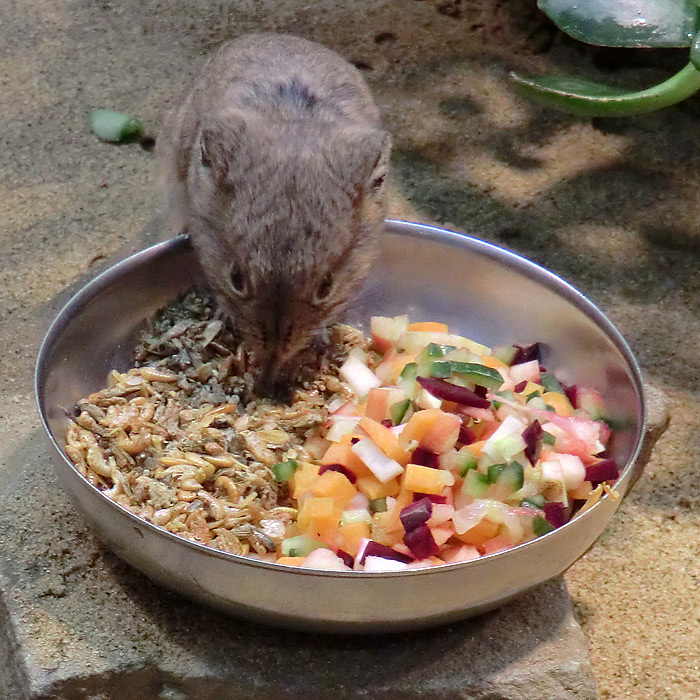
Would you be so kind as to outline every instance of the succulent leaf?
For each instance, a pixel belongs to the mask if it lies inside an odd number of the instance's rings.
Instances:
[[[695,0],[538,0],[538,5],[561,30],[580,41],[601,46],[637,48],[648,47],[686,47],[691,45],[693,36],[700,23],[700,10]]]
[[[700,89],[700,71],[690,62],[681,71],[662,83],[642,91],[629,91],[575,77],[557,76],[542,76],[534,78],[527,78],[511,73],[511,77],[518,92],[534,100],[551,107],[582,116],[621,117],[653,111],[682,101]]]

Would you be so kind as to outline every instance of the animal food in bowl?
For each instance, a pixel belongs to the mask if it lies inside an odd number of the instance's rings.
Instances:
[[[85,478],[119,504],[172,533],[224,551],[301,567],[364,571],[395,571],[469,560],[508,549],[548,533],[593,504],[618,476],[617,464],[604,453],[609,434],[601,395],[589,388],[563,386],[544,367],[540,345],[491,348],[450,332],[443,323],[410,323],[407,316],[372,318],[372,341],[347,325],[332,326],[324,353],[311,349],[317,363],[306,367],[289,404],[256,397],[236,343],[206,295],[194,291],[161,312],[141,334],[132,370],[110,373],[109,386],[77,402],[68,425],[66,452]]]

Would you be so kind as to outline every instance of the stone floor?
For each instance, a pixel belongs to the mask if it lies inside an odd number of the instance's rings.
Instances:
[[[405,643],[363,641],[355,648],[338,641],[326,655],[312,687],[317,697],[381,697],[588,698],[594,693],[579,624],[587,637],[600,699],[681,700],[697,698],[700,615],[697,605],[699,481],[695,475],[700,410],[699,201],[697,99],[661,113],[620,123],[570,119],[521,102],[508,87],[507,71],[583,70],[629,84],[651,84],[680,60],[671,52],[656,65],[634,55],[618,66],[555,36],[528,0],[459,2],[391,0],[359,6],[351,0],[238,0],[126,0],[119,4],[108,0],[9,0],[0,9],[0,313],[0,618],[0,698],[116,698],[143,687],[142,696],[174,700],[186,697],[297,697],[299,677],[279,688],[278,681],[295,673],[279,640],[292,637],[220,619],[144,581],[99,546],[53,480],[31,395],[33,363],[44,330],[70,289],[114,257],[146,244],[156,205],[151,176],[151,154],[135,144],[116,148],[99,142],[87,127],[87,113],[96,106],[133,112],[155,127],[160,109],[200,58],[225,38],[260,29],[288,31],[324,42],[363,67],[395,139],[393,216],[439,222],[521,252],[564,276],[601,306],[627,337],[648,374],[669,398],[673,419],[646,472],[596,546],[566,574],[574,615],[560,583],[554,583],[509,608],[474,622],[410,637]],[[337,677],[352,655],[364,663],[381,644],[388,665],[378,679]],[[534,633],[540,641],[527,650],[514,635],[494,632],[520,626],[542,607],[550,610]],[[487,640],[485,665],[458,667],[459,651],[469,656],[475,638]],[[295,640],[305,664],[314,667],[321,642]],[[254,690],[239,677],[261,667],[266,668]]]

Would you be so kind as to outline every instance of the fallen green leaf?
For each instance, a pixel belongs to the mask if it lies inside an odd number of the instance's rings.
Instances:
[[[534,78],[526,78],[511,72],[511,77],[518,92],[542,104],[574,114],[585,116],[610,117],[621,117],[653,111],[675,104],[689,97],[700,89],[700,71],[690,62],[680,71],[664,82],[642,91],[629,91],[575,77],[555,76],[542,76]]]
[[[141,136],[143,132],[143,126],[141,121],[126,114],[106,109],[96,109],[91,112],[89,116],[90,125],[94,133],[101,139],[105,141],[116,143],[122,142],[127,139]]]

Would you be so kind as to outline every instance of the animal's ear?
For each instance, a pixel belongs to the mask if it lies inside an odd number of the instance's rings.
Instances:
[[[360,130],[354,129],[343,133],[343,143],[340,149],[341,159],[339,166],[342,170],[345,177],[350,179],[358,194],[372,195],[381,191],[388,173],[390,156],[392,144],[391,136],[385,131],[378,129],[372,129]]]
[[[228,180],[231,168],[247,139],[246,123],[242,116],[235,112],[228,112],[214,116],[205,116],[200,125],[199,136],[195,143],[193,158],[197,160],[199,168],[210,173],[215,180],[222,183]]]

